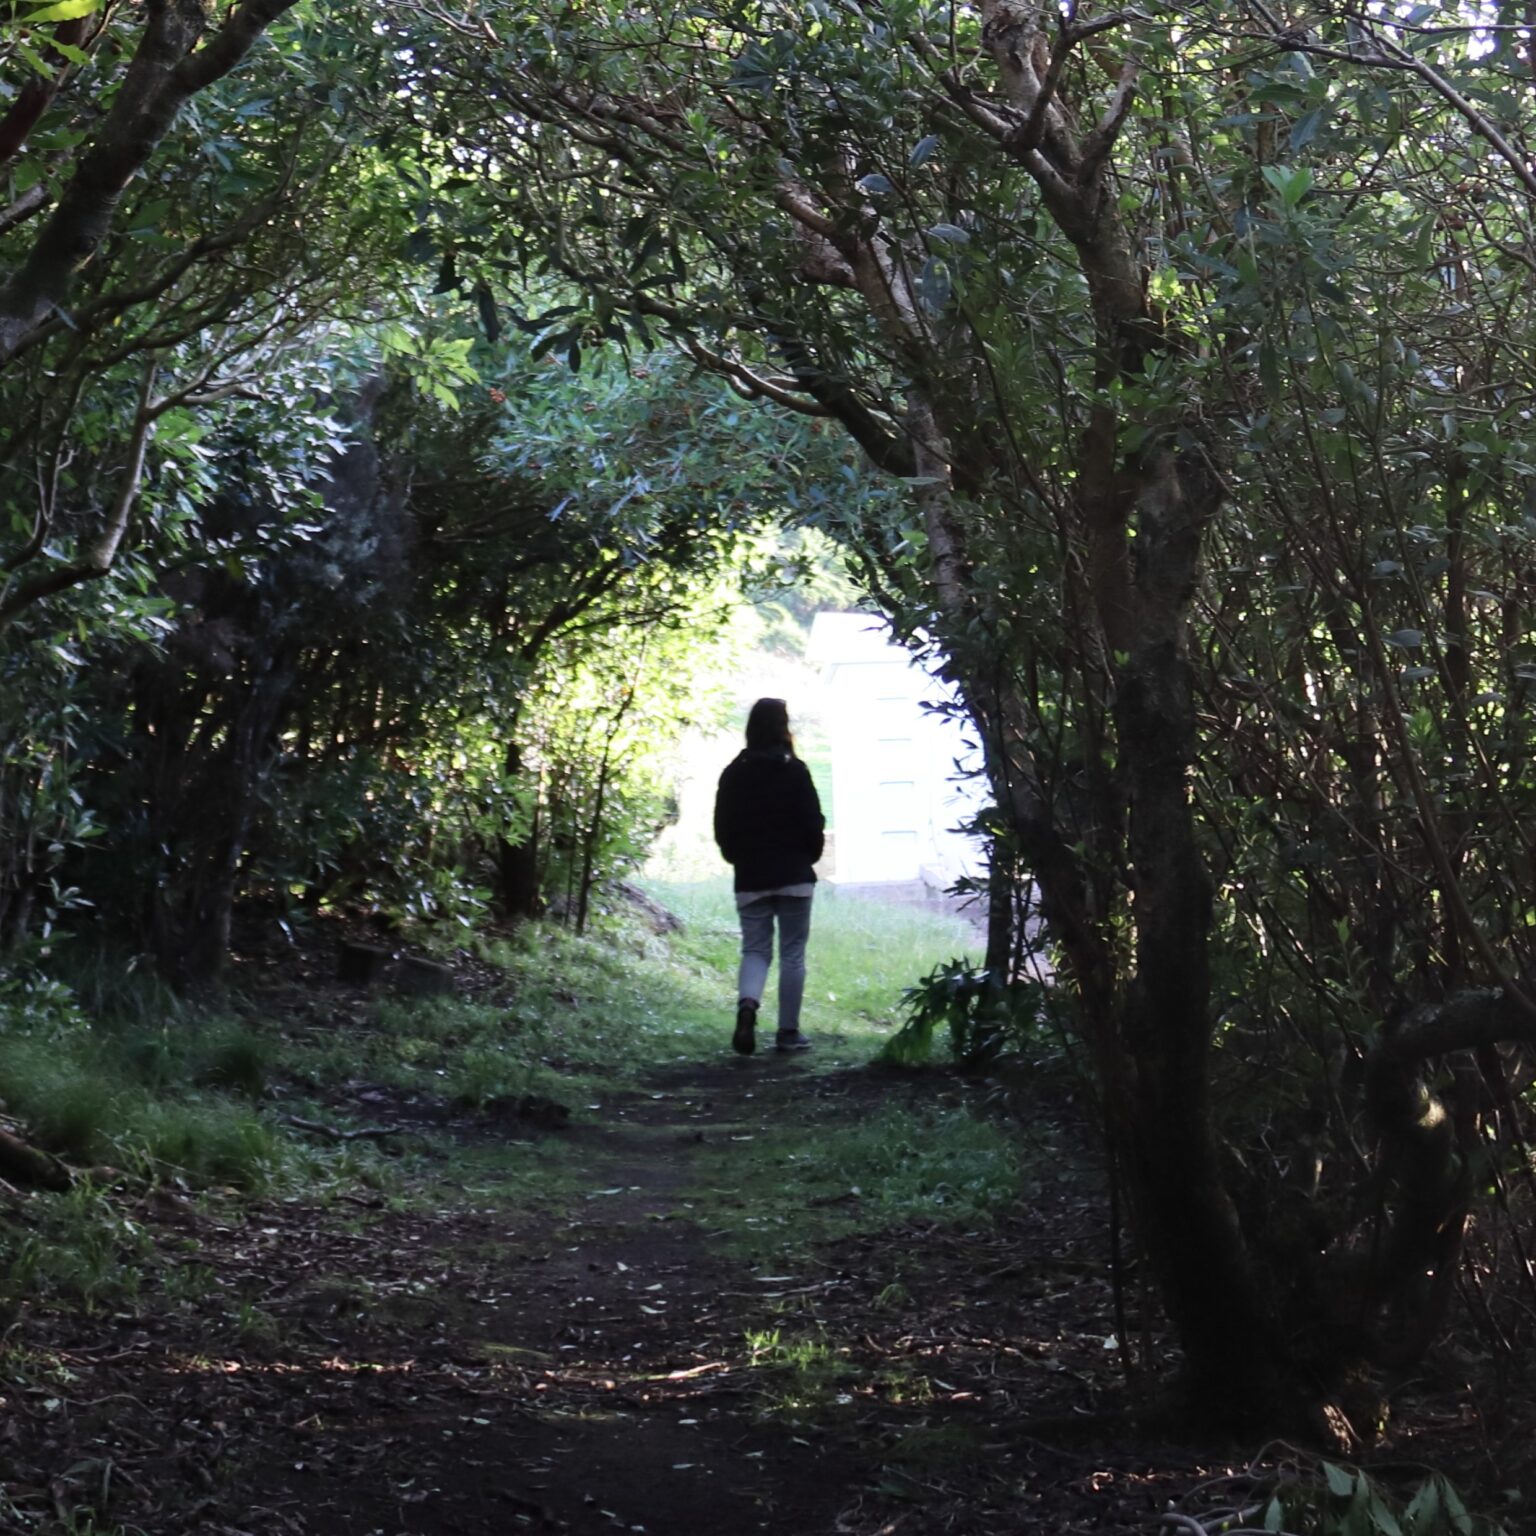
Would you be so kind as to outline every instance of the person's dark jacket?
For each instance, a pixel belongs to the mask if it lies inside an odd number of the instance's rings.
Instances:
[[[743,750],[722,772],[717,792],[714,817],[715,839],[725,859],[734,866],[735,891],[764,891],[817,880],[812,865],[823,853],[825,821],[814,783],[804,763],[784,750]]]

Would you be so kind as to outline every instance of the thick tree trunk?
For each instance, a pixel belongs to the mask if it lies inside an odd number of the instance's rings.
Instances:
[[[1115,719],[1127,779],[1136,969],[1124,996],[1120,1032],[1130,1086],[1127,1120],[1110,1124],[1132,1177],[1142,1227],[1186,1355],[1189,1380],[1197,1405],[1230,1421],[1271,1422],[1293,1418],[1303,1396],[1222,1176],[1209,1095],[1211,1022],[1209,954],[1213,891],[1198,838],[1188,779],[1198,738],[1192,672],[1185,651],[1186,616],[1198,573],[1203,531],[1220,504],[1220,484],[1201,462],[1176,462],[1170,454],[1142,468],[1136,496],[1136,563],[1130,584],[1114,583],[1106,622],[1118,655]]]
[[[1134,675],[1123,680],[1117,711],[1121,750],[1130,767],[1130,845],[1137,969],[1123,1001],[1122,1040],[1131,1087],[1127,1120],[1113,1127],[1132,1178],[1142,1229],[1163,1283],[1166,1303],[1184,1346],[1196,1400],[1224,1415],[1236,1411],[1263,1417],[1291,1388],[1236,1214],[1222,1179],[1209,1098],[1210,1009],[1208,943],[1211,914],[1210,882],[1197,845],[1186,780],[1193,740],[1193,707],[1187,663],[1174,646],[1161,641],[1133,656]]]

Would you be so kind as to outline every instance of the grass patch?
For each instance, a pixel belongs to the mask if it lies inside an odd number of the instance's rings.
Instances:
[[[969,925],[947,914],[841,896],[827,885],[819,888],[813,908],[804,1017],[806,1031],[843,1033],[855,1044],[881,1043],[900,1018],[903,992],[940,963],[962,956],[980,963],[979,941]],[[733,1000],[740,931],[728,878],[713,881],[688,885],[649,882],[648,893],[683,919],[687,928],[676,944],[679,952],[717,980],[717,1010],[723,1012]]]
[[[842,1381],[851,1373],[846,1350],[833,1347],[822,1334],[790,1336],[777,1329],[750,1330],[746,1336],[749,1367],[764,1373],[771,1384],[761,1410],[770,1413],[789,1413],[824,1407],[836,1399]]]
[[[357,1027],[308,1033],[290,1040],[276,1063],[252,1062],[248,1075],[270,1070],[317,1090],[355,1080],[426,1094],[472,1111],[530,1094],[568,1104],[579,1118],[584,1104],[634,1086],[659,1064],[719,1057],[730,1030],[739,939],[733,898],[724,880],[701,885],[653,886],[654,895],[686,921],[685,933],[666,941],[622,915],[607,918],[602,929],[581,937],[553,924],[526,924],[510,936],[478,941],[479,957],[503,971],[495,1001],[454,998],[382,999],[369,1003]],[[953,955],[971,935],[964,925],[940,915],[834,898],[817,903],[804,1024],[823,1042],[817,1068],[866,1062],[889,1036],[903,989],[939,959]],[[241,1066],[237,1051],[226,1047],[223,1071],[234,1077]]]
[[[468,1203],[481,1208],[510,1205],[557,1218],[580,1207],[592,1185],[592,1174],[581,1166],[583,1152],[555,1136],[535,1143],[492,1139],[446,1149],[441,1164],[421,1172],[451,1183],[456,1193]],[[431,1208],[440,1208],[443,1200],[435,1188],[419,1197]]]
[[[887,1465],[915,1475],[940,1476],[981,1467],[990,1457],[983,1432],[974,1426],[959,1424],[919,1425],[899,1435],[886,1450],[884,1458]]]
[[[28,1227],[0,1224],[0,1315],[9,1324],[25,1300],[35,1296],[64,1297],[87,1313],[132,1301],[139,1293],[143,1275],[153,1256],[152,1236],[119,1209],[107,1193],[84,1183],[69,1192],[36,1201]]]
[[[721,882],[655,890],[689,925],[681,936],[662,940],[620,911],[585,938],[543,923],[477,943],[500,973],[489,996],[403,999],[342,993],[315,1010],[271,1018],[244,1004],[248,1017],[196,1013],[150,978],[108,957],[76,956],[71,982],[100,1014],[88,1019],[82,1007],[18,1010],[0,1044],[0,1099],[38,1141],[81,1167],[105,1163],[153,1182],[299,1193],[318,1201],[350,1183],[388,1184],[396,1200],[520,1206],[559,1219],[603,1181],[581,1123],[607,1125],[614,1106],[664,1066],[736,1062],[728,1050],[738,939],[734,902]],[[690,1145],[686,1164],[699,1192],[679,1201],[689,1220],[720,1231],[743,1253],[773,1253],[847,1231],[917,1220],[971,1221],[1003,1202],[1017,1185],[1016,1155],[999,1132],[957,1109],[906,1110],[888,1102],[858,1115],[809,1095],[773,1130],[759,1124],[772,1090],[746,1107],[742,1136],[757,1136],[765,1159],[712,1141]],[[964,944],[969,930],[942,916],[833,898],[817,900],[806,1023],[820,1049],[794,1069],[796,1084],[869,1061],[888,1037],[901,993],[914,977]],[[104,1196],[72,1195],[38,1202],[57,1211],[57,1263],[16,1237],[0,1255],[1,1293],[19,1296],[29,1287],[83,1296],[130,1291],[146,1258],[107,1215]],[[339,1127],[392,1115],[356,1096],[369,1083],[457,1112],[451,1129],[388,1144],[321,1145],[291,1134],[271,1105]],[[568,1106],[576,1130],[568,1136],[517,1119],[528,1099]],[[629,1121],[624,1134],[643,1140],[648,1128]]]
[[[881,1104],[852,1116],[843,1105],[805,1107],[797,1116],[796,1145],[775,1147],[771,1155],[746,1159],[730,1145],[705,1144],[698,1163],[701,1184],[689,1195],[704,1208],[715,1237],[754,1261],[797,1254],[818,1243],[856,1231],[876,1231],[919,1221],[959,1226],[984,1222],[1019,1199],[1027,1169],[1024,1151],[1004,1128],[958,1107]],[[761,1139],[773,1143],[771,1130]]]
[[[111,1164],[155,1179],[174,1174],[251,1189],[265,1189],[280,1181],[288,1145],[249,1104],[214,1091],[192,1090],[171,1094],[163,1065],[141,1073],[144,1042],[73,1033],[54,1037],[14,1036],[0,1040],[0,1100],[28,1125],[37,1143],[77,1164]]]
[[[292,1059],[297,1075],[317,1085],[344,1075],[414,1089],[474,1111],[525,1095],[545,1096],[571,1107],[573,1124],[603,1120],[613,1097],[635,1091],[658,1067],[737,1060],[727,1050],[739,936],[733,899],[723,883],[651,887],[655,897],[685,920],[685,932],[667,941],[620,917],[584,938],[552,925],[525,925],[511,937],[481,944],[481,955],[505,975],[496,1004],[448,998],[374,1004],[369,1028]],[[888,1101],[850,1119],[846,1106],[809,1097],[792,1115],[806,1127],[780,1148],[780,1133],[759,1126],[755,1107],[740,1127],[715,1126],[694,1160],[694,1218],[724,1233],[743,1251],[762,1254],[846,1232],[916,1220],[976,1221],[1014,1197],[1019,1186],[1019,1152],[1004,1131],[958,1107],[932,1106],[915,1112]],[[867,1064],[890,1036],[901,992],[919,972],[966,942],[970,929],[943,915],[833,897],[817,905],[805,1026],[819,1040],[817,1053],[797,1065],[798,1075],[818,1077]],[[435,1146],[450,1165],[437,1171],[479,1199],[521,1203],[550,1212],[580,1196],[585,1184],[572,1165],[591,1158],[578,1137]],[[774,1147],[771,1157],[746,1160],[727,1138],[732,1130]],[[786,1215],[785,1189],[793,1189],[793,1217]],[[626,1135],[644,1138],[643,1126],[628,1125]]]

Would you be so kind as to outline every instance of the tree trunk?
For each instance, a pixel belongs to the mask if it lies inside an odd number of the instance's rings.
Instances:
[[[510,919],[538,917],[543,909],[541,882],[540,807],[536,800],[529,830],[525,836],[516,840],[500,837],[497,849],[498,904],[503,915]],[[521,748],[515,740],[510,740],[506,749],[504,768],[507,779],[514,782],[522,776],[524,769]]]
[[[164,845],[181,850],[177,866],[156,893],[152,929],[159,968],[175,987],[189,989],[217,983],[228,957],[236,899],[261,783],[274,761],[276,739],[291,692],[292,670],[274,657],[266,659],[262,674],[236,698],[224,741],[212,757],[199,764],[194,761],[175,775],[190,787]]]
[[[1193,680],[1185,645],[1186,615],[1198,572],[1203,531],[1221,503],[1220,484],[1201,462],[1176,461],[1170,453],[1142,468],[1136,498],[1136,559],[1130,588],[1116,580],[1106,626],[1117,654],[1115,720],[1127,781],[1136,969],[1123,1000],[1120,1031],[1129,1098],[1110,1124],[1133,1180],[1141,1227],[1160,1276],[1167,1306],[1184,1346],[1189,1384],[1197,1407],[1229,1422],[1272,1423],[1293,1418],[1303,1396],[1222,1177],[1209,1096],[1211,883],[1199,844],[1188,779],[1198,745]],[[1118,628],[1127,598],[1126,629]]]
[[[1002,837],[994,835],[989,843],[987,885],[987,934],[984,963],[993,989],[1006,987],[1014,978],[1012,973],[1015,948],[1015,893],[1019,880],[1011,848]]]

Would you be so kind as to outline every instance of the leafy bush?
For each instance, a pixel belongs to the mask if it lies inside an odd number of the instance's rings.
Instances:
[[[1456,1487],[1441,1473],[1432,1473],[1405,1499],[1397,1499],[1364,1471],[1324,1460],[1285,1472],[1260,1502],[1202,1512],[1198,1519],[1189,1515],[1192,1529],[1254,1536],[1268,1531],[1283,1536],[1505,1536],[1505,1527],[1487,1518],[1471,1513]]]
[[[926,1063],[931,1057],[935,1035],[943,1028],[951,1056],[963,1069],[981,1068],[1006,1050],[1025,1044],[1038,1030],[1042,1012],[1044,987],[1034,981],[1005,984],[986,967],[977,967],[960,957],[940,965],[902,994],[908,1020],[886,1046],[879,1058],[885,1065],[910,1066]]]

